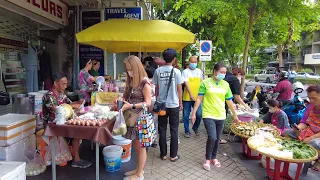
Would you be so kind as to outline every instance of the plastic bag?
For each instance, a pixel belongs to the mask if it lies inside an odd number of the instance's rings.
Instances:
[[[124,136],[127,132],[127,129],[126,122],[125,122],[122,110],[121,109],[116,117],[116,119],[113,129],[113,134],[116,135],[120,135]]]
[[[46,166],[39,152],[35,151],[26,151],[24,160],[27,164],[26,165],[26,175],[29,176],[34,176],[38,175],[42,173],[46,170]]]
[[[57,165],[63,164],[71,160],[72,160],[72,156],[68,146],[64,138],[62,137],[57,137],[57,139],[55,145],[56,146],[55,149],[56,150],[55,155],[55,160]],[[51,145],[52,147],[51,143],[52,139],[50,139],[50,142],[46,149],[45,158],[45,163],[47,166],[52,164],[51,160],[52,162]]]
[[[65,124],[66,120],[66,113],[67,115],[65,108],[62,106],[58,106],[56,109],[56,117],[53,122],[60,125]]]

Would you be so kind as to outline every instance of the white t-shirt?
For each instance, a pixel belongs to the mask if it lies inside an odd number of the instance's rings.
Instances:
[[[189,78],[201,78],[199,79],[203,80],[203,75],[201,70],[197,68],[193,70],[192,70],[188,68],[188,69],[183,70],[182,75],[182,81],[184,82],[188,82],[189,80]]]

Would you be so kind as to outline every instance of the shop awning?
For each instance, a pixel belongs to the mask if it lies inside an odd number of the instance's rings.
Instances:
[[[167,48],[173,48],[179,51],[187,45],[190,44],[195,43],[195,35],[182,27],[171,22],[163,20],[138,20],[118,19],[114,19],[105,21],[90,27],[76,34],[76,37],[79,43],[87,44],[98,47],[102,49],[106,49],[109,53],[132,52],[161,52]]]

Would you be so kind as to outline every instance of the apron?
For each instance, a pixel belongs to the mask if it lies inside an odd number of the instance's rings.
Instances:
[[[313,108],[310,112],[307,121],[306,119],[306,124],[309,126],[303,130],[302,131],[299,136],[299,140],[304,140],[304,139],[312,136],[320,132],[320,114],[314,113],[315,111],[314,106]]]
[[[279,130],[281,134],[282,136],[285,129],[281,129],[279,128],[277,126],[278,124],[279,117],[280,111],[277,113],[273,113],[271,117],[271,123],[276,127],[277,127],[278,131]]]

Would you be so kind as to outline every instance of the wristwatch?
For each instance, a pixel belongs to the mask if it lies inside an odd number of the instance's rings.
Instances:
[[[136,109],[136,105],[134,104],[133,103],[132,109]]]

